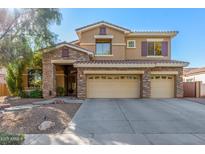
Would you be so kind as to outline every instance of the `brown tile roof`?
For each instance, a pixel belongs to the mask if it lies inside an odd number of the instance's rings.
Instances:
[[[135,30],[137,31],[133,31],[131,32],[138,33],[174,33],[178,34],[179,32],[180,31],[172,30]]]
[[[185,76],[195,75],[200,74],[205,74],[205,67],[201,67],[203,68],[185,68],[184,71],[183,71]]]
[[[79,61],[75,63],[80,64],[153,64],[160,63],[175,64],[189,64],[188,62],[173,60],[93,60],[89,61]]]
[[[154,33],[165,33],[170,34],[168,33],[172,34],[173,33],[177,34],[180,32],[173,30],[131,30],[117,25],[110,23],[106,21],[100,21],[87,25],[84,26],[76,29],[76,31],[79,31],[86,28],[100,24],[104,24],[102,23],[110,25],[123,30],[126,31],[130,32],[131,33],[139,33],[137,34],[146,33],[151,33],[149,34]]]
[[[79,42],[79,40],[74,40],[70,42],[67,43],[73,44],[77,42]]]
[[[61,42],[52,46],[51,46],[44,48],[40,49],[40,51],[52,49],[52,48],[57,47],[61,45],[69,45],[67,46],[78,48],[78,50],[82,50],[90,54],[94,54],[93,53],[92,51],[85,48],[83,48],[77,45],[70,43],[69,43],[65,41],[63,42]]]

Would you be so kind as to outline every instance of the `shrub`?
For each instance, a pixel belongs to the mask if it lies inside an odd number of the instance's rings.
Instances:
[[[29,97],[30,98],[42,98],[42,90],[38,89],[36,89],[31,91],[30,90]]]
[[[57,96],[65,96],[65,88],[63,87],[57,87],[57,91],[56,89],[57,93]]]
[[[41,88],[42,86],[42,80],[34,80],[30,83],[34,86],[33,87],[37,88]]]
[[[18,145],[22,144],[25,139],[25,138],[24,134],[12,134],[4,133],[0,133],[0,145]]]
[[[21,91],[20,96],[22,98],[29,98],[29,94],[25,91]]]
[[[12,67],[10,64],[7,69],[7,74],[6,79],[8,88],[10,93],[14,96],[18,95],[17,94],[16,79],[16,78],[12,69]]]
[[[20,96],[20,97],[25,98],[42,98],[42,90],[38,89],[31,89],[33,90],[29,90],[21,91]]]

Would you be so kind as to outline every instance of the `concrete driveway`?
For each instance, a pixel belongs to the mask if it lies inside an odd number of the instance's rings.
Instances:
[[[145,145],[150,144],[205,144],[205,105],[199,104],[188,100],[180,99],[110,99],[91,99],[86,101],[81,106],[69,125],[69,127],[65,130],[64,135],[57,135],[50,140],[59,140],[60,144],[131,144],[141,144]]]

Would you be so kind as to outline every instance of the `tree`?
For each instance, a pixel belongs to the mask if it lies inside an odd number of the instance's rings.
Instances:
[[[18,62],[14,64],[15,63],[10,63],[7,67],[7,74],[6,79],[9,91],[11,95],[16,96],[20,96],[23,90],[22,85],[22,75],[24,68],[26,65],[25,61],[19,60]]]
[[[0,57],[1,65],[5,66],[14,61],[20,57],[24,57],[30,50],[34,51],[54,44],[57,39],[57,35],[51,32],[49,28],[51,24],[60,24],[61,20],[61,15],[58,9],[13,9],[15,10],[7,9],[0,9]],[[16,49],[19,44],[21,45],[21,51]],[[25,42],[26,47],[23,46]],[[28,52],[28,46],[30,49]]]
[[[41,57],[42,57],[41,53],[35,52],[37,50],[54,44],[57,39],[57,35],[50,31],[49,26],[52,24],[60,24],[61,20],[61,15],[58,9],[15,9],[11,11],[10,9],[0,9],[0,66],[3,66],[7,68],[7,76],[6,78],[8,87],[12,95],[20,95],[22,92],[22,74],[26,66],[33,66],[37,64],[35,67],[42,68]]]
[[[34,52],[30,66],[31,68],[36,69],[42,69],[42,52],[38,51],[39,52]]]

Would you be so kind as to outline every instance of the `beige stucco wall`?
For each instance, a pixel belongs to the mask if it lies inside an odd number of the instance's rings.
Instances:
[[[107,27],[107,35],[113,35],[112,42],[112,55],[110,56],[95,56],[94,59],[97,60],[125,60],[144,59],[148,59],[152,60],[153,59],[157,60],[164,59],[166,60],[171,59],[171,38],[166,36],[141,36],[125,36],[127,35],[123,32],[109,27]],[[162,41],[168,41],[168,56],[164,57],[145,57],[141,56],[141,43],[142,41],[146,41],[148,39],[155,39],[153,38],[162,39],[164,40]],[[84,48],[88,49],[94,52],[94,54],[96,49],[95,45],[96,39],[94,36],[99,34],[99,32],[100,26],[98,27],[81,32],[80,37],[80,46]],[[136,40],[136,48],[127,48],[126,43],[127,45],[127,40]]]
[[[82,32],[81,35],[80,43],[95,43],[95,40],[94,36],[96,35],[100,35],[99,34],[100,27],[98,27]],[[108,35],[113,35],[112,43],[124,43],[125,41],[125,37],[124,32],[108,27],[106,27],[107,36]]]
[[[131,59],[129,60],[138,59],[158,59],[156,60],[165,59],[171,59],[171,39],[168,37],[152,37],[146,36],[148,37],[126,37],[126,43],[128,39],[129,40],[135,40],[136,42],[136,48],[127,48],[127,45],[126,48],[126,59]],[[156,57],[152,58],[154,57],[149,57],[141,56],[141,45],[142,41],[146,41],[148,39],[163,39],[163,41],[168,41],[168,56],[164,57]]]
[[[56,65],[56,87],[65,87],[64,82],[64,76],[65,78],[63,67],[60,65]]]
[[[117,59],[121,60],[125,59],[125,45],[122,45],[123,44],[125,44],[125,36],[124,32],[108,27],[107,28],[107,35],[113,35],[112,42],[112,56],[95,56],[94,59],[97,60],[113,60],[111,59],[117,60]],[[99,35],[99,31],[100,27],[99,27],[85,31],[81,33],[80,42],[80,46],[84,48],[88,49],[94,52],[96,47],[95,46],[96,38],[93,36],[98,35]],[[119,44],[120,44],[120,45],[116,45]]]

